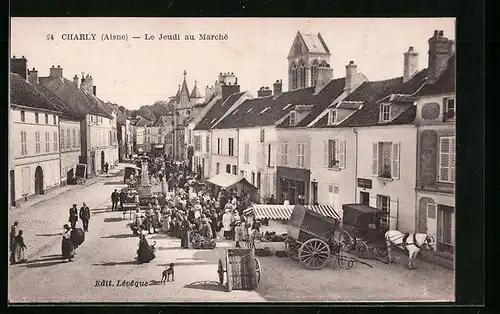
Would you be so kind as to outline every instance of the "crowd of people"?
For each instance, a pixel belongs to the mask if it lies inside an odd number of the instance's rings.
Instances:
[[[151,202],[143,210],[138,204],[130,227],[133,233],[141,238],[139,246],[147,248],[147,241],[142,235],[157,232],[162,232],[181,240],[181,248],[188,248],[193,245],[195,241],[201,241],[213,243],[218,239],[234,240],[236,247],[250,247],[254,239],[260,236],[260,222],[256,221],[251,224],[247,221],[242,213],[250,204],[248,194],[237,195],[236,189],[217,188],[202,183],[199,176],[191,172],[188,163],[176,164],[170,161],[158,160],[149,165],[150,182],[154,185],[159,184],[164,186],[162,193],[153,197]],[[144,253],[140,254],[138,249],[138,261],[143,262],[149,262],[154,256],[152,247],[149,251],[143,249]]]

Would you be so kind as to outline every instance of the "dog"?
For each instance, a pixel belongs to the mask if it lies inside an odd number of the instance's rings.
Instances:
[[[165,269],[162,273],[162,278],[160,282],[161,283],[166,284],[164,283],[170,281],[170,274],[172,277],[172,281],[174,281],[174,264],[172,263],[170,263],[169,268]]]

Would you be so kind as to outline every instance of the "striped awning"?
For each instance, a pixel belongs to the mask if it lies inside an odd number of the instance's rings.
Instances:
[[[254,204],[242,212],[246,215],[253,214],[256,219],[265,219],[288,220],[291,216],[295,205],[274,205]],[[308,209],[320,214],[321,215],[332,218],[338,220],[342,219],[334,209],[333,205],[303,205]]]

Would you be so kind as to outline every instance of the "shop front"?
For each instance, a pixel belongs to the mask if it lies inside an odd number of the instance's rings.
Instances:
[[[301,205],[308,204],[309,194],[310,171],[305,169],[298,169],[282,167],[277,167],[277,177],[278,181],[277,192],[277,199],[281,205],[287,199],[291,205],[299,204]]]

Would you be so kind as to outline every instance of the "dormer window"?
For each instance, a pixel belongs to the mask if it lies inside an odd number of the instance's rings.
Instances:
[[[330,109],[328,116],[328,125],[335,125],[337,122],[337,111],[333,109]]]
[[[382,122],[390,122],[390,105],[388,104],[381,104],[380,106],[379,121]]]
[[[296,122],[296,111],[291,111],[290,114],[290,126],[295,126]]]
[[[444,121],[452,119],[455,119],[455,99],[453,98],[444,98],[444,107],[443,105],[444,111]]]

